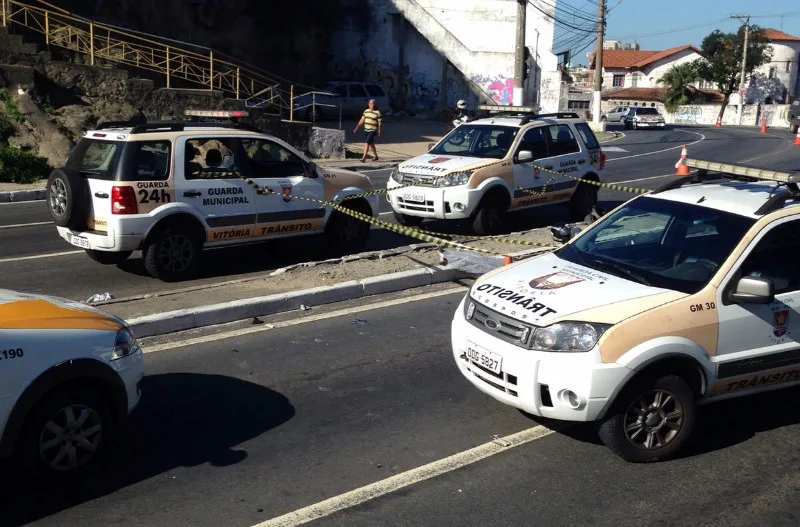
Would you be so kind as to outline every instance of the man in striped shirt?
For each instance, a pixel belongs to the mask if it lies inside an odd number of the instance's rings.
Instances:
[[[380,111],[376,108],[374,99],[370,99],[368,103],[368,108],[364,110],[362,117],[354,129],[355,134],[359,127],[363,125],[366,134],[363,154],[360,161],[365,162],[368,151],[371,148],[375,162],[379,160],[375,145],[375,136],[381,137],[381,116]]]

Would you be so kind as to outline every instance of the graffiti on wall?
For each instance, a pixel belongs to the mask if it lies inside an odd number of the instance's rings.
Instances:
[[[513,77],[508,77],[501,75],[489,76],[478,75],[471,78],[473,82],[483,88],[490,96],[495,103],[505,105],[509,105],[513,103],[513,93],[514,81]]]
[[[336,78],[344,80],[361,80],[375,82],[381,85],[392,99],[396,97],[399,89],[409,105],[418,110],[434,110],[441,104],[442,91],[445,91],[446,100],[448,105],[453,105],[458,98],[468,98],[468,91],[464,83],[451,76],[447,78],[446,86],[442,87],[441,78],[429,79],[426,74],[407,69],[404,76],[399,75],[397,67],[389,64],[359,60],[342,62],[335,62],[331,64],[332,73]]]
[[[702,118],[703,114],[703,107],[696,105],[682,105],[677,108],[673,118],[676,124],[698,124]]]

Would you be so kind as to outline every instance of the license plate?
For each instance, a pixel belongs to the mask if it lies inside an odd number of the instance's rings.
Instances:
[[[418,193],[404,193],[403,196],[404,200],[407,201],[421,202],[425,202],[425,199],[424,194]]]
[[[89,239],[73,235],[70,235],[70,243],[74,245],[85,249],[89,249]]]
[[[474,363],[483,367],[496,374],[500,374],[502,363],[502,356],[496,353],[487,350],[468,341],[466,353],[468,358]]]

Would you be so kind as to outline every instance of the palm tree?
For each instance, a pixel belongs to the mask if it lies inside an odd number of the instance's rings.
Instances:
[[[692,63],[684,63],[671,67],[657,82],[666,85],[666,90],[663,101],[666,109],[671,113],[675,112],[679,106],[692,103],[704,98],[703,94],[696,89],[692,84],[699,81],[700,77]]]

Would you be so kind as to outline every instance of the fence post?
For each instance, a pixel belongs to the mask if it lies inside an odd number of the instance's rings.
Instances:
[[[166,46],[166,86],[169,90],[170,86],[170,50],[169,46]]]
[[[236,69],[236,99],[238,100],[240,97],[240,69],[238,66]]]
[[[49,22],[48,11],[45,11],[44,15],[45,21],[45,30],[46,44],[49,48],[50,43],[49,34]]]
[[[90,35],[90,63],[93,67],[94,63],[94,38],[93,23],[91,22],[89,23]]]
[[[210,90],[214,90],[213,79],[213,50],[209,50],[210,64],[210,75],[209,82]]]
[[[290,86],[290,104],[289,113],[290,121],[293,121],[293,105],[294,107],[293,101],[294,96],[293,98],[294,87],[292,83]]]
[[[3,9],[2,18],[2,22],[4,27],[7,27],[7,10],[8,6],[6,4],[6,0],[2,0],[2,11]]]

